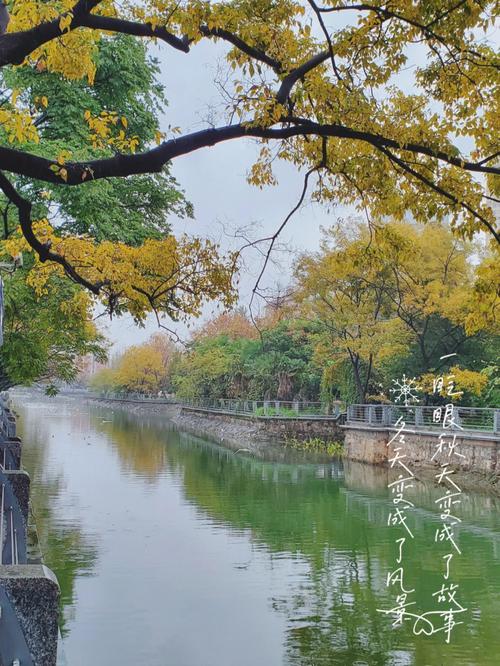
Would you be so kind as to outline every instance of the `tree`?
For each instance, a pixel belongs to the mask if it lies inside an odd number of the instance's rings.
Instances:
[[[173,366],[173,381],[177,394],[183,397],[240,398],[260,400],[264,398],[286,400],[298,398],[309,400],[317,398],[320,381],[320,370],[312,361],[313,352],[312,337],[315,327],[313,323],[296,320],[284,320],[261,331],[261,337],[256,337],[256,328],[245,328],[240,332],[241,321],[237,318],[235,330],[234,320],[227,321],[218,317],[201,329],[204,335],[196,334],[185,353],[178,357]]]
[[[49,71],[71,79],[95,83],[97,46],[105,31],[153,39],[186,54],[201,40],[220,40],[228,45],[227,60],[232,75],[224,88],[227,113],[221,122],[191,133],[158,138],[158,145],[136,152],[137,141],[127,128],[133,119],[122,118],[111,109],[96,116],[87,108],[80,121],[89,128],[90,144],[104,151],[94,160],[56,149],[50,157],[40,150],[45,141],[36,124],[46,110],[28,105],[18,94],[8,95],[1,112],[3,139],[0,149],[0,187],[19,215],[23,235],[43,262],[57,262],[70,277],[114,305],[122,289],[96,276],[115,249],[108,247],[91,257],[98,264],[89,272],[80,269],[81,251],[69,257],[64,247],[54,248],[34,233],[32,200],[12,187],[12,175],[87,191],[100,180],[161,173],[167,163],[180,156],[225,141],[250,137],[261,141],[261,155],[251,171],[250,181],[259,186],[273,183],[272,163],[276,156],[305,170],[303,198],[312,182],[312,198],[327,202],[354,203],[372,217],[403,217],[408,210],[418,221],[450,219],[451,226],[461,236],[470,237],[481,228],[500,240],[492,207],[500,194],[498,158],[498,59],[493,49],[480,35],[490,29],[497,14],[494,0],[481,3],[430,0],[424,3],[390,2],[353,3],[342,0],[325,0],[325,5],[288,0],[233,0],[226,2],[155,0],[122,5],[111,0],[11,0],[9,33],[0,37],[0,67],[25,63],[38,72]],[[407,94],[398,84],[398,78],[409,65],[409,47],[419,43],[419,65],[414,71],[414,90]],[[147,301],[155,300],[156,281],[145,289]],[[57,102],[42,95],[40,103],[48,109]],[[336,16],[347,17],[337,28]],[[125,306],[137,308],[133,298]]]
[[[89,180],[87,188],[65,188],[66,162],[70,157],[89,161],[117,154],[124,149],[141,150],[161,136],[157,114],[166,103],[162,87],[157,83],[158,65],[146,53],[145,45],[130,35],[107,36],[95,40],[87,53],[81,42],[77,40],[83,50],[75,59],[38,59],[35,66],[27,60],[23,67],[3,69],[2,78],[5,89],[12,92],[10,106],[14,100],[37,117],[29,130],[26,116],[19,115],[12,121],[21,123],[14,127],[5,122],[0,130],[0,143],[16,139],[43,158],[57,155],[59,181],[49,187],[44,182],[17,177],[5,183],[7,193],[0,200],[3,204],[5,255],[34,249],[36,258],[33,270],[38,273],[37,289],[41,290],[50,273],[64,274],[102,299],[111,314],[120,314],[127,309],[140,324],[150,311],[176,320],[198,315],[204,302],[219,297],[226,306],[234,299],[232,277],[235,267],[235,255],[221,257],[216,245],[208,241],[176,239],[170,234],[169,214],[192,215],[192,209],[166,167],[159,173],[133,175],[125,179]],[[48,4],[33,7],[13,7],[13,25],[26,9],[31,17],[52,11]],[[22,237],[16,233],[12,218],[17,206]]]
[[[178,355],[178,350],[168,335],[159,332],[151,336],[148,341],[140,345],[135,345],[125,350],[114,362],[111,367],[102,368],[93,374],[89,379],[89,386],[99,392],[117,391],[126,393],[137,392],[148,394],[156,394],[160,391],[171,390],[171,381],[172,367]]]
[[[248,384],[253,396],[260,399],[264,397],[286,401],[296,399],[315,400],[319,394],[320,370],[313,360],[314,347],[313,342],[317,326],[313,323],[296,318],[287,318],[263,329],[261,342],[252,349],[253,353],[249,361]]]
[[[231,339],[235,339],[241,337],[252,339],[258,336],[257,328],[252,324],[247,315],[244,308],[240,307],[232,311],[222,313],[209,320],[193,333],[193,337],[195,340],[207,337],[215,337],[220,335],[224,335]]]
[[[158,114],[167,104],[162,86],[157,81],[158,63],[147,55],[144,43],[127,35],[101,38],[94,60],[96,69],[92,85],[87,79],[68,80],[55,73],[27,66],[3,70],[3,83],[7,88],[18,91],[18,96],[28,108],[38,108],[40,112],[36,125],[40,141],[36,152],[48,157],[61,151],[86,160],[103,156],[103,148],[89,141],[89,127],[81,121],[86,111],[97,117],[111,109],[127,124],[127,129],[137,142],[137,149],[144,149],[155,137],[159,131]],[[90,235],[98,241],[108,240],[125,242],[130,245],[139,245],[148,238],[160,238],[170,232],[170,214],[192,215],[192,209],[166,166],[162,173],[132,176],[126,179],[105,180],[90,182],[86,188],[71,188],[34,181],[29,183],[17,181],[17,186],[36,203],[36,213],[39,218],[57,212],[57,227],[70,233]]]
[[[106,357],[106,346],[104,337],[99,333],[92,319],[91,300],[85,291],[66,279],[52,274],[47,281],[40,296],[25,275],[30,272],[28,268],[5,277],[5,288],[4,344],[0,347],[0,382],[3,390],[17,384],[30,384],[36,381],[43,381],[51,389],[56,382],[71,382],[78,375],[77,357],[90,353],[103,362]]]
[[[319,253],[304,256],[297,262],[295,274],[298,289],[297,296],[306,315],[321,322],[325,332],[318,345],[317,353],[319,358],[328,359],[337,366],[347,359],[350,363],[359,402],[365,402],[375,366],[384,358],[401,354],[407,348],[408,340],[400,321],[395,317],[395,310],[388,291],[392,278],[391,271],[380,259],[370,241],[368,229],[359,226],[352,237],[343,230],[331,230]]]
[[[238,387],[242,389],[241,379],[244,374],[242,346],[253,343],[244,339],[232,339],[226,335],[220,335],[213,337],[204,337],[191,343],[185,353],[178,357],[172,368],[173,376],[172,381],[177,395],[183,398],[206,397],[215,398],[234,397],[239,391],[233,386],[235,379]]]
[[[159,332],[152,335],[148,342],[147,341],[146,346],[158,353],[159,353],[162,361],[163,375],[159,388],[163,391],[171,391],[171,369],[175,359],[178,354],[178,350],[176,346],[168,335],[161,332]]]
[[[297,292],[305,311],[322,322],[326,334],[316,350],[320,357],[339,363],[348,358],[351,364],[359,401],[365,401],[375,368],[403,366],[401,370],[419,375],[443,368],[447,361],[440,358],[452,354],[467,358],[473,343],[475,352],[484,345],[485,331],[498,332],[498,324],[484,320],[481,327],[477,321],[474,330],[467,328],[466,323],[477,311],[477,296],[474,286],[475,272],[471,262],[472,246],[459,240],[443,225],[436,224],[420,227],[410,223],[385,223],[372,232],[363,225],[354,226],[350,234],[338,229],[330,231],[319,253],[302,257],[296,267]]]
[[[146,55],[144,44],[129,36],[120,35],[99,40],[96,62],[95,84],[91,86],[84,80],[67,80],[56,74],[27,66],[2,70],[2,79],[5,86],[16,90],[27,106],[42,110],[36,126],[42,140],[39,153],[48,155],[63,146],[84,157],[99,156],[100,151],[90,145],[80,117],[88,107],[97,115],[112,102],[121,115],[132,115],[131,129],[142,147],[152,140],[158,130],[158,112],[165,103],[163,89],[156,83],[157,63]],[[102,340],[91,321],[90,300],[65,278],[49,279],[50,299],[46,295],[42,277],[38,272],[39,264],[25,252],[23,271],[5,281],[6,313],[6,333],[2,355],[4,361],[2,382],[5,387],[13,383],[31,383],[36,380],[74,379],[78,354],[93,350],[102,359],[104,352]],[[133,177],[123,180],[95,182],[87,189],[53,186],[48,190],[46,184],[17,178],[16,187],[32,198],[38,216],[56,215],[58,233],[84,234],[99,241],[110,240],[136,246],[151,238],[159,240],[170,232],[169,213],[190,214],[191,208],[166,168],[165,173]],[[11,201],[0,194],[0,213],[3,219],[3,240],[9,242],[0,244],[2,259],[9,260],[20,240],[15,232],[18,222]],[[67,309],[67,321],[54,327],[66,299],[87,303],[86,307]],[[48,109],[44,95],[55,101]],[[18,249],[31,249],[27,244]],[[56,308],[51,315],[49,307]]]
[[[115,381],[116,385],[126,392],[138,392],[144,394],[155,394],[159,391],[165,373],[161,353],[150,346],[143,345],[129,347],[120,358],[115,371]]]

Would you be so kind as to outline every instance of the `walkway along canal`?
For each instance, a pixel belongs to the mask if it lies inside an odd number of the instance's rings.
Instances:
[[[376,612],[394,601],[384,581],[396,555],[393,530],[386,524],[391,505],[387,468],[344,460],[310,462],[296,452],[279,449],[280,460],[259,460],[253,455],[236,453],[181,431],[164,417],[95,406],[85,401],[21,397],[16,404],[23,443],[23,460],[30,473],[39,534],[46,561],[60,579],[65,648],[70,666],[137,666],[256,666],[437,666],[445,663],[496,666],[500,649],[500,501],[492,496],[464,492],[457,534],[462,554],[457,560],[453,582],[460,586],[460,599],[467,609],[448,646],[441,635],[415,636],[408,625],[392,630],[390,619]],[[406,573],[420,609],[428,606],[441,577],[442,544],[433,542],[440,515],[435,503],[439,488],[418,480],[407,496],[416,504],[410,520],[415,537],[406,554]]]

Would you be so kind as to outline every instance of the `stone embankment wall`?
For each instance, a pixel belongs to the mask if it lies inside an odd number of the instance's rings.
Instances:
[[[179,404],[168,402],[155,402],[143,400],[120,398],[108,398],[86,397],[85,399],[89,402],[100,406],[112,409],[124,409],[128,412],[137,413],[157,414],[168,418],[172,418],[176,416],[181,408]]]
[[[395,447],[401,446],[403,450],[399,452],[406,456],[405,462],[411,467],[430,472],[447,462],[458,472],[472,474],[489,480],[489,485],[500,486],[500,436],[487,433],[456,433],[455,448],[451,455],[446,443],[450,441],[449,430],[444,445],[439,452],[439,439],[440,431],[405,431],[404,444],[400,444],[396,428],[379,429],[368,427],[346,425],[344,429],[345,433],[345,456],[351,460],[380,465],[388,466],[391,458],[396,454]]]
[[[233,450],[244,449],[257,453],[281,445],[288,438],[294,438],[303,441],[313,438],[320,438],[327,442],[343,441],[344,433],[340,427],[341,417],[336,417],[320,419],[268,417],[264,416],[236,415],[229,412],[215,412],[199,408],[187,407],[172,403],[161,403],[113,398],[109,399],[87,398],[91,402],[113,409],[125,409],[129,412],[153,414],[167,418],[183,430],[200,437],[209,438]]]
[[[236,415],[192,408],[182,407],[172,419],[180,428],[199,436],[207,436],[234,450],[243,448],[256,453],[266,450],[273,446],[279,445],[289,438],[293,438],[303,441],[313,438],[319,438],[329,442],[343,440],[344,434],[340,427],[340,418],[313,419],[303,418],[257,417],[242,415]]]

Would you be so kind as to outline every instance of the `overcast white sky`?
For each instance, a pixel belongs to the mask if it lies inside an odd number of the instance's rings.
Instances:
[[[235,231],[243,227],[250,227],[253,239],[267,236],[274,232],[298,200],[303,184],[303,176],[289,165],[279,164],[275,169],[280,185],[261,190],[247,184],[246,176],[258,153],[255,141],[238,140],[201,150],[176,160],[172,170],[195,210],[195,220],[171,219],[175,232],[217,238],[224,248],[240,247],[244,241],[233,238]],[[221,98],[214,81],[217,76],[218,65],[224,65],[223,57],[226,49],[222,44],[202,42],[188,55],[166,48],[157,49],[156,54],[161,61],[162,79],[170,105],[162,121],[162,128],[181,126],[183,132],[196,130],[206,126],[206,121],[215,105],[220,105]],[[329,213],[322,206],[307,204],[292,218],[281,237],[282,243],[296,250],[312,250],[318,247],[321,226],[328,226],[349,212],[342,206]],[[156,321],[152,316],[145,329],[137,328],[129,317],[122,317],[111,322],[100,322],[113,344],[112,353],[147,339],[158,329]],[[261,285],[271,289],[278,285],[284,286],[288,283],[291,255],[287,252],[276,252],[275,257],[281,266],[269,265]],[[242,303],[247,304],[261,264],[261,259],[257,251],[249,250],[246,255],[247,268],[241,276],[240,289]],[[171,326],[183,336],[187,329],[181,325]],[[206,308],[206,316],[212,312],[213,306]]]

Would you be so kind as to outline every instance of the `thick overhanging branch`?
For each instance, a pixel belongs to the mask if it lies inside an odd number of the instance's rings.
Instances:
[[[284,140],[296,137],[331,137],[365,142],[382,151],[410,177],[417,178],[431,189],[454,203],[458,203],[481,221],[498,241],[498,234],[483,216],[464,202],[459,202],[428,178],[413,169],[401,157],[401,153],[412,153],[450,164],[465,171],[500,175],[500,167],[490,165],[495,156],[474,162],[421,143],[401,143],[394,139],[376,133],[357,130],[338,124],[319,124],[305,118],[283,117],[275,126],[261,127],[245,124],[239,124],[206,129],[171,140],[143,153],[130,155],[118,154],[113,157],[85,162],[68,162],[65,166],[65,180],[59,176],[59,165],[54,161],[7,147],[0,147],[0,169],[24,176],[60,185],[76,186],[92,180],[113,177],[124,177],[161,171],[165,164],[179,156],[226,141],[244,137],[251,137],[269,140]],[[227,30],[200,25],[200,32],[204,37],[224,40],[251,58],[268,66],[282,79],[275,97],[277,104],[286,104],[294,87],[303,77],[330,58],[335,69],[331,42],[328,51],[321,52],[290,70],[276,59]],[[99,5],[102,0],[78,0],[73,6],[70,30],[86,28],[160,39],[176,49],[186,53],[190,51],[191,39],[174,35],[164,27],[90,13]],[[56,19],[24,32],[7,34],[0,37],[0,66],[21,62],[38,47],[61,36],[60,21]],[[49,259],[59,262],[68,273],[73,269],[64,259],[39,242],[34,235],[31,226],[29,203],[20,197],[8,180],[2,175],[2,189],[12,187],[14,199],[18,197],[16,205],[23,216],[27,239],[38,253],[42,261]],[[357,9],[376,12],[382,19],[404,20],[413,25],[412,20],[390,9],[366,3],[328,8],[332,11]],[[428,37],[440,41],[432,31],[432,23],[426,26],[418,24],[413,26],[428,32]],[[311,0],[310,4],[319,15],[325,10]]]
[[[83,18],[80,24],[83,27],[131,35],[139,37],[147,37],[160,39],[174,48],[188,54],[189,50],[189,40],[186,38],[180,38],[173,34],[165,28],[161,26],[155,27],[149,23],[140,23],[112,17],[107,17],[94,14],[90,14]]]
[[[256,60],[268,65],[272,69],[278,73],[282,72],[283,68],[280,62],[276,59],[270,56],[263,51],[246,43],[246,42],[233,33],[230,32],[221,28],[209,28],[206,26],[200,26],[200,32],[207,37],[213,37],[221,39],[229,43],[247,55]]]
[[[185,53],[189,53],[191,42],[187,37],[178,37],[163,26],[154,26],[148,22],[142,23],[119,18],[90,13],[103,0],[79,0],[72,11],[73,19],[69,27],[70,32],[79,28],[87,28],[162,40],[174,48]],[[59,18],[51,21],[42,23],[29,30],[2,35],[0,39],[0,67],[11,64],[21,64],[27,56],[41,46],[63,35]],[[232,45],[250,57],[267,65],[277,73],[281,73],[283,69],[281,64],[277,59],[270,56],[260,49],[249,44],[235,34],[222,28],[211,28],[201,24],[200,31],[203,36],[221,39]]]
[[[0,67],[11,64],[21,64],[27,56],[41,46],[63,35],[60,25],[60,17],[51,21],[41,23],[33,28],[25,31],[5,34],[0,37]],[[73,7],[72,12],[73,18],[70,26],[70,30],[74,30],[82,26],[85,19],[90,13],[95,8],[99,5],[102,0],[79,0]]]
[[[287,100],[295,84],[309,72],[325,61],[330,57],[329,51],[325,51],[314,56],[298,67],[294,69],[284,78],[276,95],[276,101],[283,105]]]
[[[164,165],[173,159],[205,147],[211,147],[219,143],[244,137],[282,140],[302,136],[333,137],[365,142],[375,147],[408,152],[428,156],[447,163],[467,171],[500,175],[500,167],[477,162],[466,161],[425,145],[413,143],[402,144],[395,140],[376,134],[353,129],[339,124],[323,125],[298,118],[286,119],[290,124],[274,127],[259,127],[243,124],[238,124],[206,129],[164,142],[159,146],[145,152],[136,154],[118,154],[112,157],[84,162],[67,162],[65,166],[67,178],[63,180],[58,174],[60,165],[54,161],[14,149],[0,146],[0,169],[24,176],[62,185],[80,185],[87,181],[111,177],[123,177],[161,171]]]

